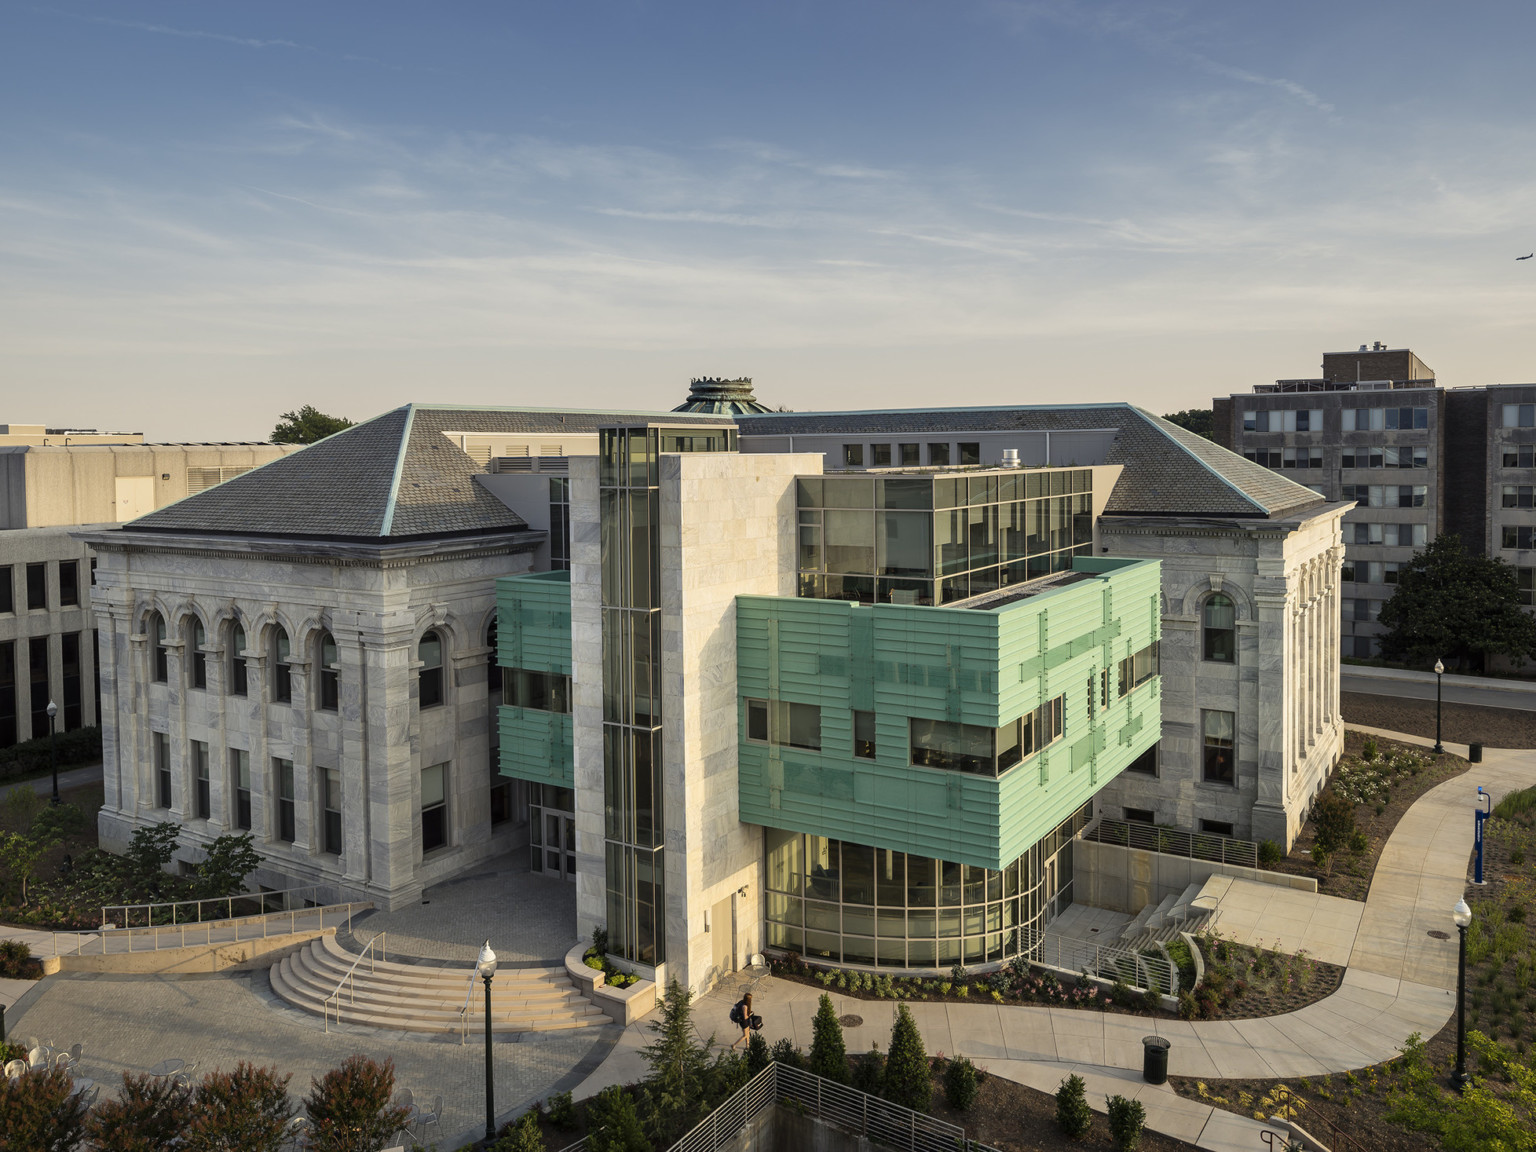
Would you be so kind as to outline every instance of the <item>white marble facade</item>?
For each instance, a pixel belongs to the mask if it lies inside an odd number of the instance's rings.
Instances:
[[[488,631],[495,614],[495,577],[529,570],[533,544],[514,535],[375,545],[183,536],[127,531],[85,534],[100,559],[92,602],[101,636],[105,801],[99,821],[102,846],[121,850],[135,829],[172,819],[184,825],[182,859],[196,859],[199,845],[235,828],[236,752],[250,760],[252,832],[264,863],[252,881],[270,889],[318,885],[321,899],[368,899],[389,910],[415,900],[423,887],[526,840],[526,825],[513,820],[491,827],[491,732],[496,702],[487,702]],[[422,768],[447,764],[448,844],[424,856],[420,817]],[[443,638],[442,704],[420,708],[420,640],[430,630]],[[321,776],[325,768],[340,773],[342,841],[339,855],[324,845]],[[338,707],[319,707],[317,655],[322,634],[334,637],[339,661]],[[279,838],[275,764],[291,760],[294,774],[294,840]],[[274,700],[274,634],[280,626],[288,636],[292,703]],[[210,804],[207,819],[197,815],[194,740],[208,747]],[[161,806],[155,759],[156,733],[163,734],[172,776],[171,806]],[[167,621],[166,680],[155,680],[155,637],[147,631],[157,612]],[[203,625],[206,688],[192,687],[194,622]],[[247,694],[232,694],[232,657],[245,658]],[[236,624],[247,638],[243,654],[231,647]]]
[[[1161,559],[1163,594],[1161,669],[1163,688],[1162,737],[1157,775],[1125,772],[1099,795],[1097,812],[1118,819],[1126,808],[1153,811],[1158,823],[1199,831],[1202,820],[1231,824],[1234,836],[1255,840],[1271,840],[1288,850],[1343,746],[1343,727],[1339,711],[1340,567],[1343,555],[1340,524],[1349,504],[1332,504],[1273,520],[1108,516],[1099,522],[1103,550],[1115,556]],[[1210,709],[1235,714],[1235,779],[1230,785],[1205,780],[1202,713]],[[1208,597],[1224,593],[1236,606],[1236,657],[1232,664],[1204,659],[1202,613]]]

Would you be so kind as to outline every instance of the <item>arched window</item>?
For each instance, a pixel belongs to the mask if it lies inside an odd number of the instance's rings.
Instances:
[[[203,689],[207,688],[207,676],[206,655],[203,650],[206,644],[206,634],[202,621],[194,616],[187,627],[187,640],[191,651],[188,667],[189,687]]]
[[[162,615],[157,612],[151,615],[146,630],[150,636],[153,644],[153,679],[157,682],[166,682],[168,678],[168,664],[166,643],[167,637],[166,623]]]
[[[270,658],[272,666],[272,702],[292,703],[291,670],[287,662],[290,655],[290,641],[286,630],[280,626],[274,626],[272,630]]]
[[[318,707],[322,710],[337,711],[339,704],[339,660],[337,646],[331,634],[327,631],[320,634],[318,645]]]
[[[242,625],[236,621],[230,627],[229,636],[228,690],[231,695],[246,696],[248,691],[248,683],[245,652],[246,644],[246,635]]]
[[[426,708],[443,704],[443,647],[440,634],[435,631],[430,631],[424,634],[418,646],[418,659],[422,665],[419,671],[419,707]]]
[[[1215,593],[1206,599],[1203,609],[1203,658],[1208,661],[1227,663],[1235,663],[1235,607],[1232,599],[1221,593]]]

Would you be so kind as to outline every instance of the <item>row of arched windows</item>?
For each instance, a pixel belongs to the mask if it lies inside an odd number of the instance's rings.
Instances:
[[[338,649],[332,633],[323,629],[313,638],[311,653],[316,671],[313,687],[314,708],[335,712],[339,706],[341,675]],[[429,629],[417,644],[419,706],[426,709],[445,703],[444,644],[441,632]],[[293,654],[289,634],[283,626],[274,624],[269,630],[265,650],[272,671],[268,681],[271,703],[293,703],[291,666],[287,663]],[[224,692],[234,696],[248,696],[249,686],[246,665],[247,638],[243,626],[237,620],[226,625],[225,666]],[[190,655],[184,665],[187,688],[207,689],[207,633],[200,618],[189,616],[184,625],[183,637]],[[152,673],[156,683],[169,681],[168,636],[167,624],[162,614],[154,611],[147,622],[146,633],[153,638]],[[495,627],[492,623],[487,636],[494,662]]]

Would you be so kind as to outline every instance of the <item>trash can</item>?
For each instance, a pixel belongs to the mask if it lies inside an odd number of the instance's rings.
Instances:
[[[1170,1041],[1160,1036],[1143,1036],[1144,1054],[1144,1063],[1143,1078],[1148,1084],[1161,1085],[1167,1083],[1168,1069],[1168,1054],[1170,1047]]]
[[[1483,744],[1479,742],[1469,744],[1468,759],[1470,763],[1482,763]]]

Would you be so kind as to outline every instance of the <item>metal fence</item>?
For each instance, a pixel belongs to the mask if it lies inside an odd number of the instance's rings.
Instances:
[[[318,904],[319,888],[311,886],[274,891],[267,891],[207,899],[106,906],[101,908],[103,930],[110,927],[122,929],[159,924],[195,923],[275,912],[287,912],[294,909]]]
[[[1166,995],[1178,995],[1178,975],[1176,969],[1163,953],[1154,948],[1142,950],[1123,944],[1105,946],[1079,939],[1045,933],[1032,957],[1040,963],[1073,972],[1085,971],[1107,980],[1122,980],[1133,989],[1151,990]]]
[[[1258,845],[1251,841],[1160,827],[1154,825],[1101,818],[1097,823],[1084,832],[1084,839],[1194,859],[1253,868],[1258,868]]]
[[[350,903],[259,914],[241,918],[197,921],[187,920],[180,923],[123,929],[104,928],[95,939],[84,939],[73,953],[78,955],[152,951],[198,945],[229,944],[310,930],[318,931],[350,924],[353,913],[373,907],[368,903]]]
[[[670,1147],[666,1152],[718,1152],[763,1113],[781,1104],[897,1152],[999,1152],[994,1148],[967,1137],[964,1129],[872,1095],[774,1061]],[[559,1152],[586,1152],[587,1141],[585,1137]]]

